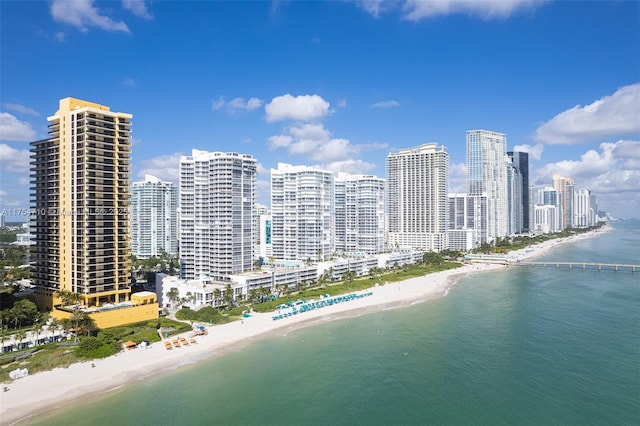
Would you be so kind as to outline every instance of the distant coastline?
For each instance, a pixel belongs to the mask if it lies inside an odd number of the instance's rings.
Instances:
[[[86,400],[149,377],[170,373],[177,368],[213,358],[245,347],[258,340],[284,335],[295,330],[339,319],[355,317],[391,308],[402,307],[444,296],[457,281],[471,273],[505,269],[511,266],[495,264],[466,264],[461,267],[399,282],[371,288],[372,295],[274,321],[271,313],[257,313],[244,320],[208,328],[208,335],[197,337],[197,343],[169,350],[161,343],[120,353],[112,357],[74,364],[67,368],[60,368],[31,375],[8,384],[9,391],[0,393],[0,425],[9,425],[80,400]],[[550,240],[518,251],[508,252],[507,257],[521,260],[537,258],[560,245],[594,237],[611,230],[609,224],[602,229],[566,238]]]

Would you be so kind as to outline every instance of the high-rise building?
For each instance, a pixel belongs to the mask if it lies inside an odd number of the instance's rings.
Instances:
[[[251,270],[253,265],[253,225],[256,191],[256,177],[257,161],[250,155],[234,153],[210,152],[194,149],[191,156],[181,156],[180,161],[180,174],[179,191],[180,207],[179,230],[181,277],[185,279],[197,279],[227,281],[231,275]]]
[[[177,232],[177,188],[173,182],[164,182],[152,175],[145,175],[144,181],[133,182],[131,192],[131,248],[132,254],[139,258],[144,259],[164,253],[171,254],[177,254],[178,249]]]
[[[597,206],[595,197],[588,188],[582,188],[576,192],[575,199],[574,222],[575,227],[590,227],[595,225],[596,221],[596,216]]]
[[[563,177],[558,174],[553,174],[553,188],[556,190],[560,197],[560,203],[562,211],[561,221],[562,229],[570,228],[573,227],[573,206],[575,194],[575,186],[573,180],[567,177]]]
[[[522,191],[523,187],[522,182],[522,176],[515,164],[508,162],[507,165],[507,205],[508,213],[507,217],[508,225],[508,231],[509,235],[521,234],[523,228],[523,196]]]
[[[447,230],[448,226],[448,193],[449,157],[444,146],[440,146],[435,143],[429,143],[413,148],[402,149],[397,152],[389,154],[386,160],[388,192],[388,248],[410,247],[419,250],[432,251],[440,251],[448,248]]]
[[[57,292],[63,290],[81,295],[80,302],[88,307],[128,301],[130,297],[129,196],[131,114],[110,111],[110,107],[73,98],[60,99],[58,112],[49,118],[49,138],[31,143],[32,200],[35,216],[32,222],[35,236],[32,252],[36,301],[41,309],[51,309],[58,303]]]
[[[511,161],[518,171],[521,177],[521,189],[522,197],[520,209],[522,213],[522,231],[528,232],[530,227],[530,220],[533,203],[530,197],[529,168],[529,155],[527,152],[511,151],[507,153],[507,154]]]
[[[507,166],[508,158],[506,152],[507,139],[505,134],[484,130],[472,130],[466,132],[467,187],[467,193],[474,196],[485,195],[487,200],[487,212],[488,220],[486,234],[481,236],[482,243],[491,243],[497,238],[502,238],[508,236],[508,206],[507,183]]]
[[[476,248],[481,244],[480,239],[480,235],[484,233],[487,221],[486,200],[486,196],[472,196],[465,194],[449,194],[449,221],[448,225],[449,245],[449,249],[454,250],[463,250],[467,251]]]
[[[263,214],[259,216],[259,236],[256,243],[256,247],[254,250],[256,260],[263,262],[269,260],[273,257],[272,246],[272,219],[270,214]]]
[[[543,187],[537,191],[536,216],[536,225],[535,230],[539,232],[558,232],[562,230],[562,195],[552,187]]]
[[[385,203],[385,183],[384,179],[368,175],[352,175],[340,172],[334,180],[335,186],[335,250],[350,253],[359,252],[369,254],[380,254],[384,249]]]
[[[305,166],[295,166],[279,162],[277,169],[271,169],[271,215],[272,249],[273,257],[277,260],[324,260],[332,256],[335,250],[334,239],[334,177],[331,171]]]
[[[256,203],[254,211],[254,216],[252,225],[253,227],[254,249],[254,260],[266,259],[267,251],[266,240],[269,240],[268,250],[269,252],[268,256],[271,256],[270,229],[270,224],[271,222],[269,209],[264,204]],[[268,237],[264,234],[268,229],[269,234]],[[268,220],[268,227],[266,224],[265,220]]]
[[[566,214],[565,228],[571,228],[575,227],[574,220],[575,199],[576,195],[575,184],[572,179],[568,178],[566,179],[564,188],[565,196],[564,209]]]

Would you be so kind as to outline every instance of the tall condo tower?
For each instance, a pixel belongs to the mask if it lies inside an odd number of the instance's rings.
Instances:
[[[522,204],[521,208],[522,214],[522,225],[523,231],[529,231],[530,227],[530,220],[533,203],[530,197],[529,168],[529,155],[527,152],[511,151],[507,153],[511,161],[521,175],[522,183],[521,194],[522,192]]]
[[[377,254],[384,251],[385,202],[385,180],[372,175],[353,175],[345,173],[339,173],[335,180],[335,240],[336,250],[347,252],[357,252],[369,254]]]
[[[180,207],[179,232],[181,267],[181,274],[183,279],[204,279],[222,281],[228,281],[231,275],[251,270],[253,255],[253,222],[256,192],[256,175],[257,161],[250,155],[234,153],[210,152],[194,149],[191,156],[181,156],[180,161]]]
[[[34,225],[35,243],[32,247],[32,261],[35,266],[36,301],[41,309],[52,309],[56,291],[63,290],[80,294],[85,305],[93,306],[130,300],[129,198],[131,114],[110,111],[109,107],[73,98],[65,98],[59,101],[59,110],[49,118],[49,138],[31,143],[32,203],[35,212]]]
[[[560,195],[560,204],[562,208],[562,215],[561,219],[562,229],[573,228],[573,207],[575,195],[575,185],[572,179],[568,177],[564,177],[558,174],[553,174],[553,187]]]
[[[576,192],[575,197],[574,219],[573,221],[575,227],[588,227],[596,225],[596,217],[597,205],[595,197],[588,188],[581,188]]]
[[[146,259],[153,256],[158,256],[162,253],[177,254],[177,186],[172,182],[164,182],[152,175],[145,175],[144,181],[133,182],[131,192],[131,253],[141,259]]]
[[[334,179],[331,171],[305,166],[295,166],[279,162],[277,169],[271,169],[271,213],[272,251],[274,259],[283,260],[323,260],[333,255],[335,249],[334,242]]]
[[[508,205],[507,182],[507,164],[508,160],[506,150],[507,139],[505,134],[484,130],[472,130],[466,132],[467,184],[467,193],[474,196],[485,195],[487,199],[487,221],[486,234],[480,236],[482,243],[490,243],[497,238],[502,238],[508,236]]]
[[[386,164],[388,189],[388,248],[410,247],[415,249],[431,251],[440,251],[448,248],[447,230],[448,226],[448,192],[449,158],[444,146],[440,146],[435,143],[429,143],[413,148],[402,149],[388,155]]]
[[[507,164],[507,188],[508,228],[508,232],[510,235],[523,233],[523,211],[522,176],[516,165],[509,161]]]

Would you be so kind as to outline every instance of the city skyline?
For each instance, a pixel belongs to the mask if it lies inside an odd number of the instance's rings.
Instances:
[[[599,207],[617,217],[637,216],[640,209],[640,59],[637,54],[640,4],[633,2],[548,2],[522,1],[469,3],[433,2],[262,2],[235,4],[228,2],[50,2],[2,2],[2,54],[0,94],[0,208],[9,210],[29,208],[29,142],[46,137],[50,105],[67,96],[89,99],[133,114],[132,181],[141,180],[147,173],[178,184],[179,158],[194,149],[249,154],[258,161],[258,202],[268,205],[269,171],[281,162],[386,178],[385,159],[390,152],[431,142],[445,146],[451,159],[449,192],[465,192],[465,131],[483,129],[507,134],[507,150],[529,152],[532,185],[551,186],[554,173],[574,180],[577,189],[586,188],[598,196]],[[99,66],[93,61],[110,57],[122,66]],[[91,73],[74,73],[78,65],[91,68]]]

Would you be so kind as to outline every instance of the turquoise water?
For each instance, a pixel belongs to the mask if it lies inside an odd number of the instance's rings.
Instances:
[[[175,370],[172,374],[146,381],[29,421],[35,424],[58,425],[168,424],[185,425],[414,425],[431,424],[456,425],[529,425],[551,424],[574,425],[640,425],[640,274],[627,272],[513,268],[508,270],[474,275],[459,282],[446,297],[405,308],[388,310],[352,319],[343,319],[296,331],[282,337],[260,341],[218,358]],[[592,261],[640,264],[640,222],[617,222],[613,232],[558,248],[544,258],[562,261]]]

